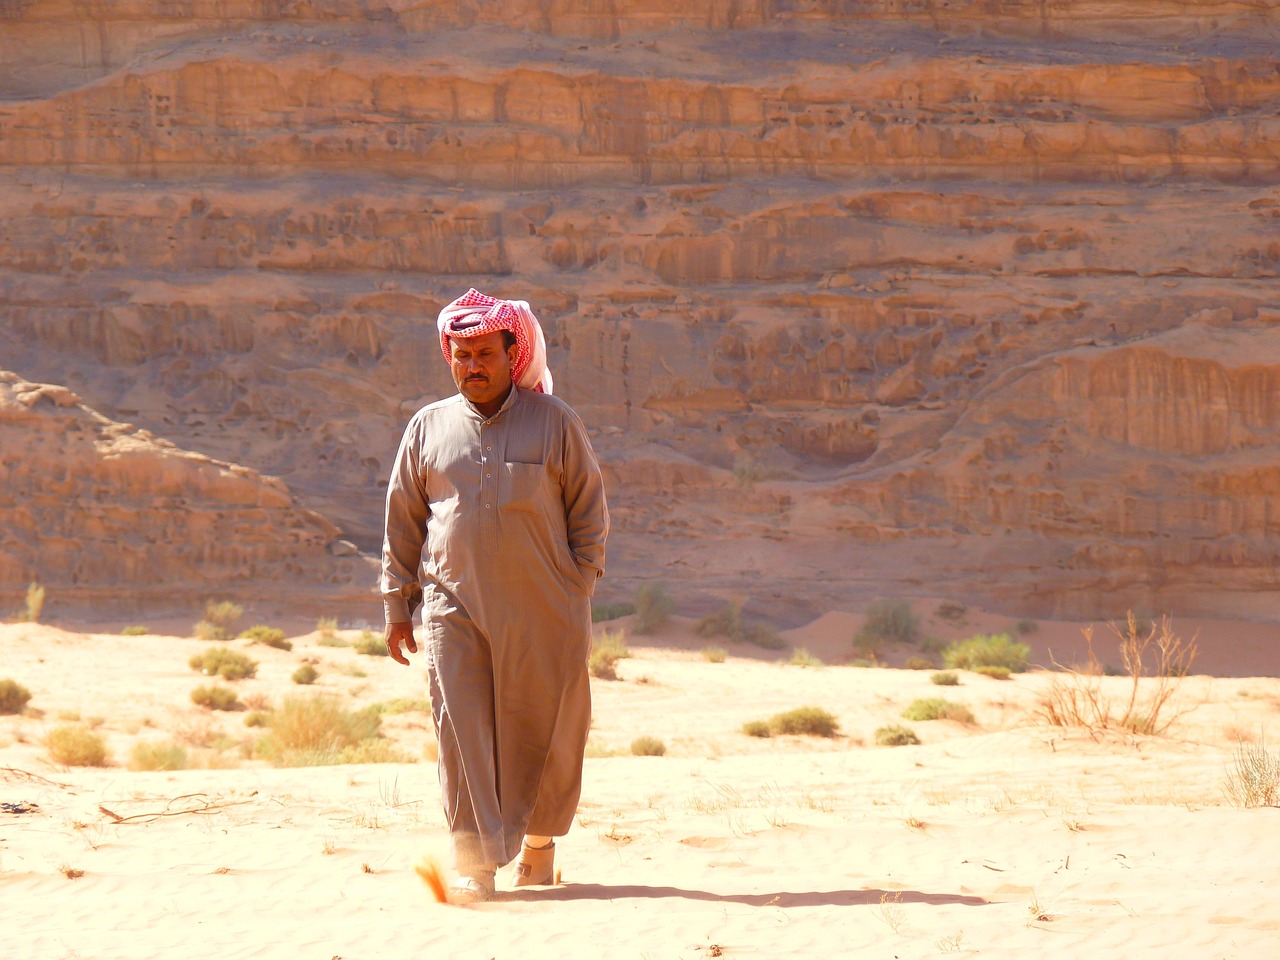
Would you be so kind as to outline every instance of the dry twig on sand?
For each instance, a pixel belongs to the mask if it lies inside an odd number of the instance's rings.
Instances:
[[[163,817],[187,815],[208,815],[229,807],[251,803],[251,800],[217,802],[197,799],[205,796],[202,792],[173,798],[168,801],[165,810],[122,816],[102,805],[98,807],[99,811],[116,823],[139,822],[149,822]],[[191,805],[181,809],[169,809],[182,801],[190,801]]]

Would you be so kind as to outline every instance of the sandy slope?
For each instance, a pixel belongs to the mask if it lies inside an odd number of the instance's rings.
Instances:
[[[242,757],[234,742],[251,738],[241,713],[205,713],[187,700],[200,679],[185,662],[203,643],[174,636],[125,637],[16,624],[0,625],[0,677],[16,678],[34,693],[27,716],[0,718],[0,802],[38,804],[30,813],[0,813],[0,954],[7,958],[276,957],[712,957],[853,956],[1264,957],[1280,948],[1280,912],[1272,888],[1280,847],[1277,810],[1228,806],[1222,793],[1237,741],[1275,730],[1280,686],[1264,628],[1240,624],[1204,659],[1229,664],[1234,645],[1258,676],[1227,669],[1186,679],[1176,704],[1193,708],[1161,739],[1057,729],[1032,723],[1028,713],[1054,675],[1035,671],[1002,682],[964,673],[959,687],[935,687],[928,671],[789,666],[755,648],[732,646],[726,663],[707,663],[687,621],[678,621],[620,664],[620,681],[595,683],[596,718],[577,828],[559,846],[560,886],[504,893],[496,903],[466,908],[436,904],[411,868],[423,857],[442,857],[447,843],[430,762],[278,770]],[[260,660],[259,677],[238,684],[242,699],[275,702],[303,691],[288,680],[303,656],[319,660],[320,687],[354,706],[421,695],[419,671],[319,643],[311,632],[295,637],[292,653],[234,643]],[[119,764],[102,770],[51,766],[41,739],[73,715],[98,726]],[[843,735],[832,740],[745,737],[740,725],[804,703],[823,706],[839,718]],[[233,746],[190,748],[193,761],[215,768],[133,773],[124,766],[134,740],[177,737],[189,744],[215,743],[220,732]],[[785,636],[833,664],[848,655],[850,617],[833,613]],[[903,706],[930,695],[968,704],[978,725],[901,720]],[[383,731],[415,757],[434,747],[426,713],[388,716]],[[893,722],[913,727],[924,744],[896,749],[874,746],[874,729]],[[642,733],[665,741],[666,757],[632,757],[628,744]],[[1067,638],[1069,625],[1041,624],[1034,645]],[[998,622],[974,611],[958,633]],[[1107,689],[1118,696],[1127,681],[1111,677]]]

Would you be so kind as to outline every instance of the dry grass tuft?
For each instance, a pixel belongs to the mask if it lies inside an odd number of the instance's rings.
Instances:
[[[1243,807],[1269,807],[1280,806],[1280,754],[1273,755],[1267,751],[1264,739],[1257,743],[1239,744],[1235,752],[1234,764],[1227,777],[1225,792],[1230,802]]]
[[[0,679],[0,714],[18,714],[22,712],[31,698],[31,694],[27,688],[12,679]]]
[[[65,766],[102,767],[108,765],[109,759],[104,739],[83,726],[77,725],[60,726],[51,731],[46,738],[45,743],[51,757],[55,763]]]
[[[1087,647],[1086,664],[1070,670],[1054,662],[1066,674],[1055,677],[1032,711],[1032,716],[1053,726],[1083,728],[1093,732],[1111,729],[1120,729],[1143,735],[1160,735],[1195,706],[1176,708],[1172,702],[1182,680],[1187,676],[1198,649],[1196,640],[1184,641],[1173,632],[1171,619],[1166,616],[1144,630],[1131,610],[1124,628],[1110,625],[1120,642],[1120,654],[1124,670],[1130,681],[1127,697],[1117,704],[1102,691],[1106,670],[1095,653],[1091,626],[1083,631]]]

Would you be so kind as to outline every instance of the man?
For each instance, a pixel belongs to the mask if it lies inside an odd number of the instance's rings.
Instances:
[[[586,663],[591,639],[590,597],[602,572],[609,523],[601,474],[584,426],[568,405],[553,395],[541,326],[525,301],[496,300],[472,290],[441,311],[437,330],[459,394],[420,409],[406,428],[388,484],[382,578],[388,652],[402,665],[418,650],[411,616],[422,604],[427,674],[439,751],[438,773],[459,877],[449,894],[456,903],[488,899],[495,891],[495,870],[518,856],[514,885],[553,883],[554,837],[567,833],[576,811],[590,717],[590,690]]]

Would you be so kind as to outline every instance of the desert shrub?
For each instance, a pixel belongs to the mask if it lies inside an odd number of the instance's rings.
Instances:
[[[266,727],[270,725],[271,712],[262,710],[254,710],[245,715],[244,721],[244,725],[251,728]]]
[[[619,657],[616,651],[610,649],[593,647],[588,658],[588,667],[590,675],[599,679],[608,680],[614,680],[618,679],[616,668]]]
[[[188,764],[188,752],[175,742],[171,741],[137,741],[129,753],[128,768],[134,771],[180,770],[186,769]]]
[[[794,648],[791,658],[788,662],[791,666],[809,667],[820,667],[824,665],[821,659],[813,655],[804,647]]]
[[[858,653],[869,658],[878,658],[885,643],[916,644],[919,639],[919,627],[917,619],[909,603],[905,601],[878,600],[869,605],[863,624],[854,635],[853,646]]]
[[[319,673],[313,665],[309,664],[304,664],[292,673],[291,678],[295,684],[304,685],[310,685],[319,677]]]
[[[12,679],[0,679],[0,714],[20,714],[31,699],[31,694],[27,688]]]
[[[377,712],[368,709],[355,712],[347,711],[333,698],[322,696],[312,696],[303,698],[286,698],[281,707],[270,716],[268,734],[257,744],[257,753],[277,766],[298,766],[327,765],[351,762],[381,762],[376,758],[383,747],[359,746],[365,741],[378,738],[381,720]],[[350,759],[358,755],[369,757],[365,760]]]
[[[959,679],[956,673],[952,671],[940,671],[932,675],[930,679],[933,684],[944,686],[954,686],[959,684]]]
[[[218,676],[225,680],[232,681],[255,676],[258,664],[242,652],[220,647],[208,647],[203,651],[192,656],[189,661],[189,667],[208,676]]]
[[[45,745],[54,762],[66,766],[102,767],[108,764],[108,755],[104,738],[81,725],[67,725],[58,727],[49,732],[45,740]]]
[[[1225,790],[1228,799],[1231,803],[1244,807],[1280,806],[1280,754],[1273,755],[1267,751],[1264,739],[1256,743],[1239,743],[1236,750],[1233,765],[1228,774]]]
[[[367,708],[375,711],[380,715],[397,715],[409,712],[416,712],[431,713],[432,707],[430,700],[425,698],[397,698],[392,700],[373,704]]]
[[[150,628],[140,625],[132,625],[124,628],[121,632],[121,636],[144,636],[152,634]]]
[[[604,622],[616,619],[636,613],[636,605],[628,602],[616,602],[612,603],[600,602],[592,602],[592,623]]]
[[[200,686],[192,690],[190,698],[193,703],[211,710],[232,711],[239,709],[240,705],[235,691],[231,688],[217,684]]]
[[[922,670],[933,669],[935,665],[934,661],[928,658],[914,656],[907,659],[904,664],[904,668],[912,670]]]
[[[255,625],[239,633],[239,638],[251,640],[255,644],[260,644],[287,651],[292,651],[292,643],[286,639],[283,630],[265,625]]]
[[[316,629],[320,640],[335,638],[338,625],[336,618],[329,617],[317,619]]]
[[[593,637],[592,644],[588,659],[588,667],[591,675],[600,679],[612,680],[617,679],[616,664],[621,659],[629,658],[631,654],[626,645],[625,634],[622,630],[614,631],[605,629]]]
[[[772,716],[767,722],[770,735],[808,735],[824,737],[834,737],[838,731],[839,724],[837,719],[827,711],[815,706],[804,706]]]
[[[951,669],[962,669],[975,670],[981,666],[1003,666],[1013,672],[1023,672],[1027,669],[1030,649],[1027,644],[1015,641],[1007,634],[977,635],[948,645],[943,654],[944,666]]]
[[[1008,680],[1012,674],[1008,667],[999,665],[983,665],[973,668],[972,672],[998,680]]]
[[[914,701],[903,710],[902,718],[914,721],[925,721],[941,719],[951,720],[968,725],[975,723],[975,718],[967,706],[949,701],[942,698],[922,698]]]
[[[354,651],[361,655],[388,657],[389,653],[386,640],[371,631],[365,630],[353,645]]]
[[[1092,626],[1083,630],[1087,652],[1085,664],[1056,675],[1031,712],[1034,717],[1053,726],[1082,727],[1091,730],[1119,728],[1140,734],[1160,735],[1193,707],[1178,707],[1173,702],[1181,681],[1188,673],[1198,651],[1197,640],[1185,641],[1173,632],[1171,619],[1166,616],[1145,631],[1135,614],[1130,611],[1125,627],[1109,624],[1119,641],[1119,651],[1130,682],[1127,696],[1117,703],[1104,694],[1102,680],[1106,672],[1094,651]],[[1141,682],[1144,678],[1154,681],[1144,686]]]
[[[347,648],[353,646],[350,642],[336,635],[327,636],[321,635],[316,641],[318,646],[333,648]],[[362,632],[362,637],[366,634],[373,636],[372,631],[366,630]]]
[[[734,599],[723,609],[703,617],[695,623],[695,632],[703,637],[725,636],[736,642],[745,642],[770,650],[781,650],[786,646],[775,629],[765,623],[747,620],[744,615],[742,600]]]
[[[919,737],[910,729],[897,724],[879,728],[875,731],[874,738],[877,745],[888,746],[915,745],[920,743]]]
[[[26,593],[24,609],[20,615],[20,619],[27,622],[35,623],[39,622],[46,599],[46,592],[44,587],[35,581],[28,585]]]
[[[1034,633],[1038,630],[1038,623],[1034,619],[1024,618],[1017,621],[1015,625],[1015,631],[1020,635],[1028,635]]]
[[[768,738],[772,736],[772,732],[768,721],[762,720],[753,720],[744,724],[742,730],[746,735],[759,738]]]
[[[636,617],[633,626],[636,633],[642,635],[650,634],[664,626],[674,610],[674,602],[666,592],[664,584],[657,582],[646,582],[638,588],[635,604]]]
[[[649,736],[641,736],[631,743],[630,750],[633,755],[640,756],[663,756],[666,751],[665,745],[662,740]]]
[[[724,648],[716,646],[708,646],[702,650],[702,655],[704,659],[711,663],[724,663],[727,658],[727,652]]]
[[[208,601],[205,607],[204,618],[195,625],[195,634],[198,639],[214,641],[230,639],[234,632],[234,626],[243,614],[243,607],[231,601]]]

